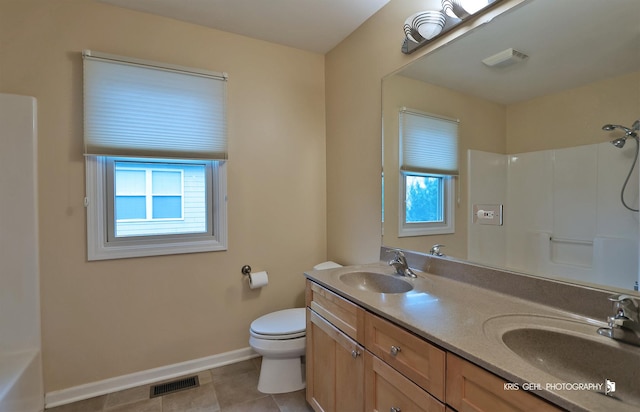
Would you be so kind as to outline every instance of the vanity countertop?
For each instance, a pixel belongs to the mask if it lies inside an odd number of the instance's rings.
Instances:
[[[601,343],[611,346],[624,345],[629,351],[637,349],[598,335],[596,331],[598,327],[604,327],[605,323],[537,303],[437,275],[416,271],[418,279],[401,278],[415,285],[414,290],[407,293],[374,293],[347,285],[339,279],[341,275],[351,272],[371,272],[393,274],[394,269],[381,262],[373,264],[350,266],[335,269],[307,271],[305,276],[338,294],[426,339],[448,351],[452,352],[492,372],[508,381],[519,384],[520,389],[525,384],[539,384],[541,388],[530,391],[561,407],[574,411],[639,411],[640,407],[631,406],[603,394],[579,389],[579,385],[564,384],[602,384],[603,391],[605,382],[565,382],[531,365],[506,347],[498,336],[502,324],[536,323],[536,319],[544,322],[546,330],[555,328],[564,333],[570,332],[593,334],[595,339],[602,339]],[[584,352],[585,363],[591,361],[592,355]],[[576,347],[575,351],[585,351],[584,348]]]

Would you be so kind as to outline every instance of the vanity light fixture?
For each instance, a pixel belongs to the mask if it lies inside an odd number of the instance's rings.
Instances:
[[[442,0],[442,6],[445,13],[449,16],[454,18],[463,19],[468,17],[476,13],[493,2],[490,0]]]
[[[490,67],[495,67],[500,68],[505,67],[521,62],[525,60],[529,57],[528,55],[512,48],[509,48],[482,60],[484,64]]]
[[[498,3],[503,0],[441,0],[442,10],[425,10],[413,14],[406,19],[403,26],[405,37],[402,47],[402,52],[406,54],[410,54],[430,41],[453,28],[467,19],[484,11],[490,6]]]

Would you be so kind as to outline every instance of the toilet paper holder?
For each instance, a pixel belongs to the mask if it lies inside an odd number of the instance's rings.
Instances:
[[[248,265],[244,265],[243,267],[242,265],[241,271],[243,275],[248,276],[251,274],[251,270],[252,270],[250,266]]]

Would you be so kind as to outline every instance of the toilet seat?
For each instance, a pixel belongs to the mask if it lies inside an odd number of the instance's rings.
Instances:
[[[273,312],[262,316],[251,323],[250,331],[250,335],[256,338],[268,340],[283,340],[304,337],[306,333],[306,316],[304,308],[297,308],[293,309],[289,309]]]

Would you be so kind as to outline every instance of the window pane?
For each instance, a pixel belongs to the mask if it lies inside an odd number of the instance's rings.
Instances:
[[[182,174],[178,171],[152,171],[152,193],[155,195],[180,195],[182,192]]]
[[[209,222],[210,216],[207,211],[207,178],[206,165],[202,163],[188,163],[177,161],[142,162],[119,160],[116,167],[131,169],[137,169],[146,174],[146,205],[146,216],[135,216],[144,220],[116,220],[114,234],[116,238],[201,233],[206,233],[209,229]],[[116,216],[120,216],[119,211],[120,204],[116,201]]]
[[[405,198],[406,210],[406,223],[417,223],[440,222],[444,222],[443,209],[443,203],[444,195],[442,177],[426,176],[419,176],[405,175],[406,194]]]
[[[131,219],[146,219],[146,196],[116,196],[115,201],[116,220]]]
[[[146,179],[144,170],[120,170],[117,163],[115,173],[115,192],[117,196],[124,195],[144,195],[146,192]]]
[[[182,196],[154,196],[152,201],[153,205],[153,219],[176,218],[182,218]]]

